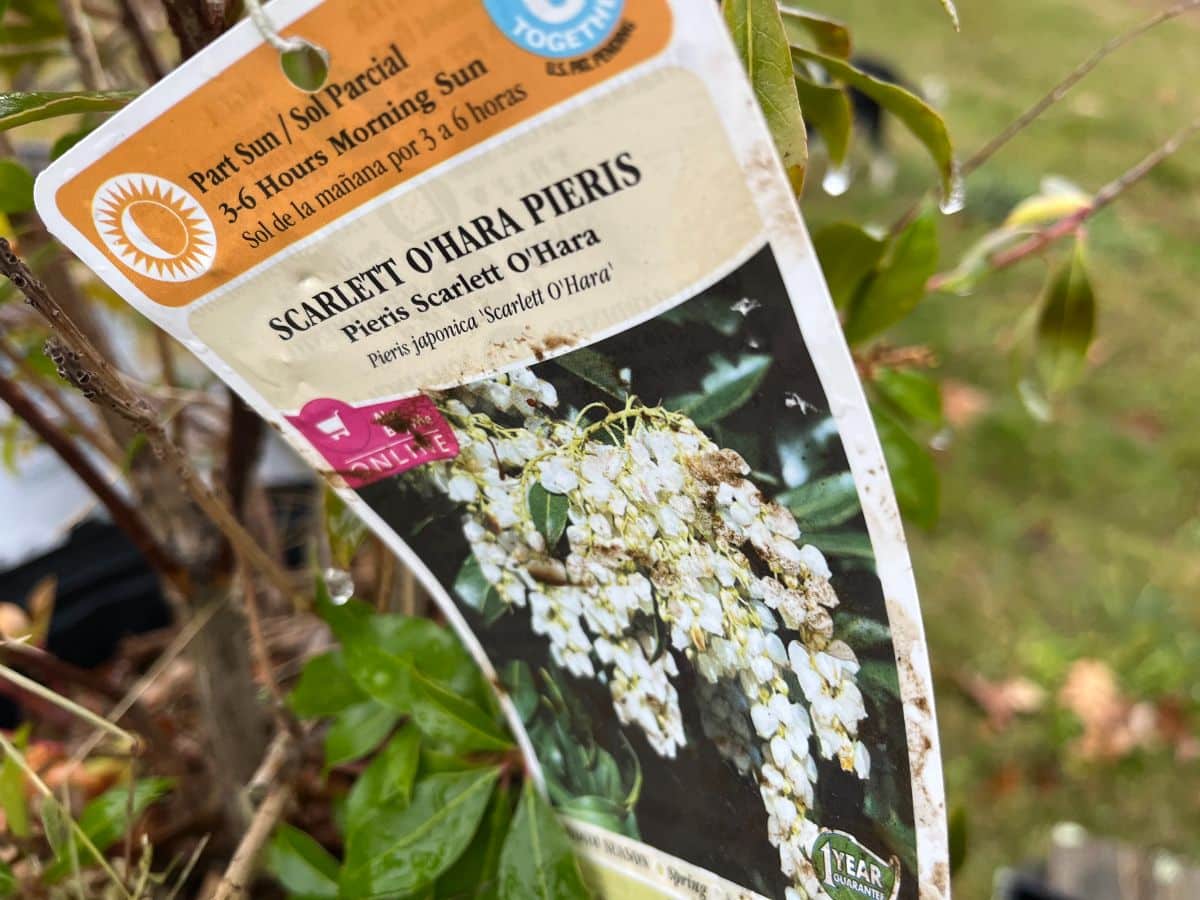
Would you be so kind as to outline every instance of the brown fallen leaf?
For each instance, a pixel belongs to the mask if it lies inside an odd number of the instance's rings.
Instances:
[[[1153,705],[1146,702],[1134,702],[1124,695],[1110,666],[1101,660],[1081,659],[1074,662],[1058,695],[1059,703],[1078,717],[1083,727],[1083,734],[1073,743],[1073,751],[1086,760],[1115,760],[1151,743],[1158,737],[1157,713]]]
[[[977,673],[966,673],[960,678],[963,689],[985,713],[990,727],[997,732],[1005,730],[1016,716],[1032,714],[1043,707],[1046,692],[1029,678],[1017,677],[1001,681],[992,681]]]

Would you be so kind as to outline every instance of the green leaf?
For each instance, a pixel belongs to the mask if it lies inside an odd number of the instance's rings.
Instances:
[[[444,639],[450,633],[428,620],[372,615],[369,607],[351,603],[325,610],[345,653],[349,672],[362,690],[396,712],[411,715],[422,732],[435,740],[443,740],[458,750],[507,750],[512,743],[491,713],[472,700],[471,695],[478,697],[479,669],[456,640],[457,652],[466,657],[466,666],[432,641]],[[467,691],[463,689],[462,673],[469,675]],[[417,642],[422,635],[427,642]]]
[[[498,873],[500,856],[513,816],[513,802],[506,787],[501,786],[495,791],[486,814],[470,845],[454,865],[438,879],[436,894],[438,900],[498,900]]]
[[[529,666],[524,660],[514,659],[506,666],[502,674],[502,681],[523,722],[528,724],[537,712],[539,702],[539,698]]]
[[[27,168],[15,159],[0,159],[0,213],[10,214],[27,212],[33,208],[34,203],[33,196],[34,178]]]
[[[886,624],[868,617],[849,614],[835,615],[835,634],[847,643],[857,652],[863,652],[876,647],[890,644],[892,639],[890,630]]]
[[[25,124],[64,115],[113,111],[121,108],[137,96],[135,91],[69,91],[65,92],[0,92],[0,132]]]
[[[127,833],[146,808],[167,793],[174,782],[169,778],[156,777],[137,780],[133,788],[131,797],[128,785],[120,785],[112,788],[94,799],[85,806],[78,820],[79,827],[100,851],[106,850]]]
[[[315,718],[335,715],[347,708],[364,702],[368,697],[356,684],[348,671],[343,653],[339,650],[332,650],[309,660],[302,671],[299,681],[288,698],[288,703],[295,714],[301,718]]]
[[[565,900],[590,897],[591,893],[585,884],[570,841],[561,823],[546,801],[527,779],[524,786],[522,797],[500,859],[500,900]]]
[[[365,897],[383,894],[400,895],[414,892],[430,884],[459,858],[467,848],[478,828],[499,773],[498,767],[432,776],[418,783],[411,804],[400,810],[390,809],[383,811],[373,819],[370,827],[351,834],[347,842],[346,861],[340,877],[341,894],[346,897]]]
[[[900,690],[897,669],[894,663],[875,660],[862,661],[857,678],[857,683],[864,693],[883,701],[900,699]]]
[[[8,898],[16,895],[17,885],[17,880],[9,864],[5,862],[0,862],[0,898]]]
[[[94,129],[94,127],[85,127],[77,130],[70,131],[59,136],[52,145],[50,152],[50,160],[53,161],[57,159],[90,134]]]
[[[671,404],[678,406],[680,411],[690,416],[697,425],[711,425],[738,409],[751,398],[765,377],[772,361],[769,355],[747,354],[739,357],[732,363],[720,356],[711,357],[712,370],[702,379],[702,393],[678,399]]]
[[[281,824],[276,830],[267,850],[266,867],[283,886],[295,900],[337,900],[339,862],[309,835],[287,824]]]
[[[1075,383],[1085,371],[1088,350],[1094,337],[1096,313],[1095,295],[1087,273],[1083,240],[1077,240],[1071,258],[1065,262],[1051,275],[1042,298],[1036,329],[1036,363],[1039,374],[1051,394],[1061,392]]]
[[[813,237],[813,244],[827,282],[835,307],[846,311],[864,281],[873,273],[887,246],[886,242],[871,235],[858,226],[851,223],[833,223],[817,231]]]
[[[390,740],[355,782],[347,797],[345,809],[346,833],[352,833],[368,822],[384,807],[401,808],[409,803],[420,760],[420,735],[414,724],[408,723]]]
[[[845,89],[838,85],[819,84],[804,76],[798,74],[795,81],[799,101],[806,125],[817,127],[828,154],[830,165],[836,168],[844,165],[848,152],[852,133],[853,117],[851,101]]]
[[[951,809],[948,826],[949,862],[951,876],[957,874],[966,860],[968,854],[969,838],[969,825],[967,807],[959,803]]]
[[[776,501],[791,511],[803,531],[840,525],[859,513],[860,507],[856,486],[851,472],[843,472],[801,485],[777,496]]]
[[[845,59],[850,57],[852,46],[850,32],[843,23],[805,10],[794,8],[786,4],[781,4],[780,9],[785,29],[790,43],[794,45],[802,43],[806,37],[814,41],[818,49],[822,52]]]
[[[359,517],[333,489],[326,487],[324,491],[323,514],[323,523],[329,542],[331,558],[334,566],[341,569],[349,569],[366,535],[366,526]]]
[[[957,175],[952,143],[944,121],[939,113],[910,91],[893,83],[877,79],[857,69],[849,63],[830,54],[794,47],[791,51],[793,61],[800,65],[809,62],[817,63],[835,80],[861,91],[898,119],[923,145],[932,158],[938,170],[943,196],[950,196],[955,192]]]
[[[625,833],[629,811],[618,803],[607,797],[594,795],[571,797],[559,805],[559,810],[563,815],[595,825],[617,833]]]
[[[546,547],[551,548],[556,545],[566,527],[569,503],[566,495],[548,492],[539,482],[534,482],[530,487],[527,498],[527,504],[533,523],[546,542]]]
[[[876,273],[869,279],[850,305],[845,322],[846,340],[852,345],[860,343],[886,329],[911,313],[925,296],[927,282],[936,270],[938,258],[938,240],[935,214],[931,206],[927,208],[892,241]]]
[[[842,556],[873,561],[875,557],[868,533],[858,531],[835,531],[833,532],[806,532],[802,537],[801,543],[814,545],[826,555]]]
[[[473,554],[469,554],[463,562],[453,585],[455,593],[464,605],[479,612],[483,612],[489,602],[489,594],[494,592],[494,588],[484,575],[478,561]]]
[[[807,164],[807,139],[793,74],[787,36],[776,0],[723,0],[723,12],[737,50],[748,73],[753,91],[764,114],[772,136],[795,191],[800,193]]]
[[[628,397],[628,390],[621,377],[619,369],[615,362],[603,354],[591,348],[582,348],[553,359],[554,363],[589,384],[599,389],[623,404]]]
[[[15,838],[28,838],[31,834],[28,800],[25,790],[25,775],[14,757],[6,754],[0,769],[0,808],[4,813],[7,829]],[[11,741],[18,750],[23,750],[27,743],[31,725],[26,723],[13,734]]]
[[[51,850],[60,861],[49,868],[48,878],[60,878],[67,870],[71,856],[74,852],[74,833],[67,814],[58,798],[43,797],[40,812],[44,835]]]
[[[899,507],[903,514],[922,527],[931,528],[936,524],[940,503],[940,488],[937,470],[928,451],[918,443],[891,414],[876,406],[872,410]]]
[[[329,768],[363,757],[376,748],[394,728],[400,717],[395,710],[372,699],[368,699],[361,703],[348,707],[336,715],[326,735],[324,743],[325,765]]]
[[[899,412],[908,418],[939,426],[943,419],[941,390],[938,382],[925,373],[909,369],[900,370],[881,368],[876,371],[873,384],[879,394]]]

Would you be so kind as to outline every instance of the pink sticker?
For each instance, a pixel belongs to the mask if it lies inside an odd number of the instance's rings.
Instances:
[[[456,457],[460,450],[453,430],[428,397],[416,397],[359,407],[331,398],[321,398],[307,402],[298,415],[286,417],[324,457],[331,466],[353,488],[361,487],[431,461]]]

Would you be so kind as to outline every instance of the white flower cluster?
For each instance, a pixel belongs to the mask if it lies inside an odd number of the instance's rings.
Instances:
[[[632,403],[592,424],[552,418],[557,399],[554,388],[524,369],[452,392],[440,401],[462,447],[459,457],[430,467],[437,487],[465,507],[464,532],[484,577],[507,606],[529,608],[534,630],[548,639],[553,659],[574,675],[607,682],[619,720],[639,727],[656,753],[672,759],[687,740],[675,686],[678,652],[700,676],[702,725],[719,750],[743,773],[756,778],[768,817],[768,837],[779,850],[782,870],[794,883],[788,897],[823,897],[809,858],[818,829],[808,818],[818,774],[812,750],[866,779],[870,758],[856,734],[866,711],[854,677],[859,666],[850,647],[834,638],[830,609],[838,604],[821,551],[798,543],[801,532],[789,511],[765,499],[747,476],[749,468],[736,452],[718,447],[684,415]],[[550,547],[535,521],[528,497],[535,482],[547,493],[566,499],[565,537]],[[495,418],[519,418],[521,427],[504,427]]]

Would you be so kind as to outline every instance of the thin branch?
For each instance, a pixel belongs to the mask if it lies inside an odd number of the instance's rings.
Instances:
[[[109,433],[94,428],[84,421],[58,391],[44,384],[37,373],[9,341],[0,338],[0,355],[4,356],[30,383],[37,385],[40,395],[53,405],[68,427],[80,435],[89,445],[98,448],[113,464],[120,464],[123,460],[123,454]]]
[[[12,249],[8,241],[0,237],[0,273],[7,277],[33,307],[47,319],[58,338],[51,340],[51,354],[66,379],[84,392],[85,397],[101,400],[144,434],[151,449],[176,471],[187,494],[234,548],[234,552],[286,596],[293,595],[293,585],[286,571],[264,551],[240,523],[235,513],[217,497],[192,465],[184,451],[171,440],[146,400],[134,392],[71,319]]]
[[[962,164],[961,173],[964,178],[976,170],[1014,137],[1061,99],[1080,81],[1110,55],[1160,24],[1200,7],[1200,0],[1183,0],[1157,13],[1131,29],[1110,39],[1090,57],[1081,63],[1047,93]]]
[[[79,64],[81,80],[86,88],[91,91],[104,90],[108,85],[92,33],[88,24],[81,0],[58,0],[58,5],[66,27],[67,37],[75,57]]]
[[[117,738],[128,752],[137,746],[138,741],[136,737],[113,723],[99,716],[91,710],[4,665],[0,663],[0,678],[8,681],[48,702],[53,704]]]
[[[120,8],[122,25],[132,38],[135,46],[140,64],[149,83],[154,83],[162,79],[167,73],[168,69],[154,41],[154,34],[146,20],[144,12],[137,0],[117,0]]]
[[[1060,239],[1074,234],[1091,218],[1114,201],[1132,186],[1140,181],[1159,165],[1179,150],[1187,140],[1200,132],[1200,117],[1197,117],[1134,166],[1101,188],[1089,204],[1050,225],[1011,247],[998,252],[988,258],[988,268],[993,271],[1006,268],[1024,259],[1037,254]],[[932,292],[940,289],[954,274],[937,274],[927,282],[926,290]]]
[[[211,900],[239,900],[247,896],[247,889],[254,875],[257,862],[263,848],[285,811],[293,795],[293,787],[289,777],[293,755],[293,740],[285,732],[275,738],[264,757],[264,761],[247,786],[247,793],[252,799],[256,794],[262,797],[248,828],[238,846]]]
[[[242,581],[251,647],[268,691],[274,703],[277,717],[283,721],[279,723],[290,730],[295,724],[287,714],[286,699],[275,676],[271,655],[262,631],[261,611],[258,604],[257,588],[252,578],[246,576]]]
[[[18,385],[9,378],[0,376],[0,399],[47,444],[96,496],[108,512],[113,521],[126,535],[145,558],[150,566],[169,580],[182,578],[182,570],[155,538],[152,530],[139,511],[121,496],[106,477],[72,439],[68,437]]]

